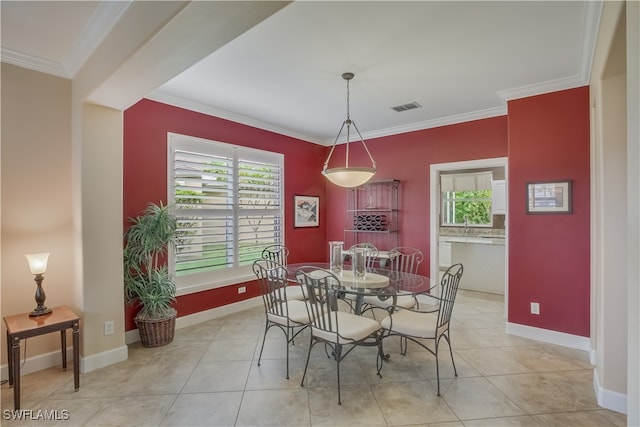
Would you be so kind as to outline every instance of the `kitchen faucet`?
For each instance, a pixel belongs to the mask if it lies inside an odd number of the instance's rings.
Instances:
[[[464,233],[467,234],[468,232],[468,216],[466,215],[463,216],[464,224]]]

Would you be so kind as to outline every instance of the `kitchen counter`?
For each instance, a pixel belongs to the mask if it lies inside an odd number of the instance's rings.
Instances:
[[[444,271],[450,264],[462,263],[464,267],[464,275],[459,286],[462,289],[499,294],[504,294],[505,290],[505,239],[503,235],[489,234],[461,234],[439,235],[439,259],[440,269]]]
[[[440,235],[438,240],[453,243],[469,243],[473,244],[494,245],[505,245],[505,239],[503,236],[483,235]]]

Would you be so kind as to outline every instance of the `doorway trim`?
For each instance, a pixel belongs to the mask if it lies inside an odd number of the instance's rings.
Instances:
[[[439,278],[439,219],[441,206],[440,205],[440,182],[439,177],[441,172],[463,169],[493,168],[500,167],[504,167],[505,175],[505,192],[507,212],[505,216],[505,291],[504,293],[505,309],[504,315],[507,319],[508,309],[508,249],[509,245],[508,226],[508,190],[509,186],[508,179],[508,157],[501,157],[499,158],[493,158],[434,164],[430,164],[430,255],[430,277],[435,278]]]

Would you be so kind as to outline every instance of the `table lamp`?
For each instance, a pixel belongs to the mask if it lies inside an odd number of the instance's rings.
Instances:
[[[28,315],[33,317],[44,315],[52,312],[52,310],[46,307],[44,303],[46,299],[46,295],[42,286],[42,282],[44,278],[43,274],[46,272],[49,253],[36,253],[34,254],[27,254],[25,255],[28,261],[31,273],[35,275],[34,279],[37,284],[35,295],[35,300],[37,304],[36,308]]]

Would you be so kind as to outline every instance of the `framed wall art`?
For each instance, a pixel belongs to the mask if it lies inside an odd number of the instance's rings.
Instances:
[[[569,180],[562,181],[542,182],[531,182],[526,184],[526,214],[568,214],[572,213],[572,182]]]
[[[319,196],[295,195],[294,198],[294,227],[319,227]]]

